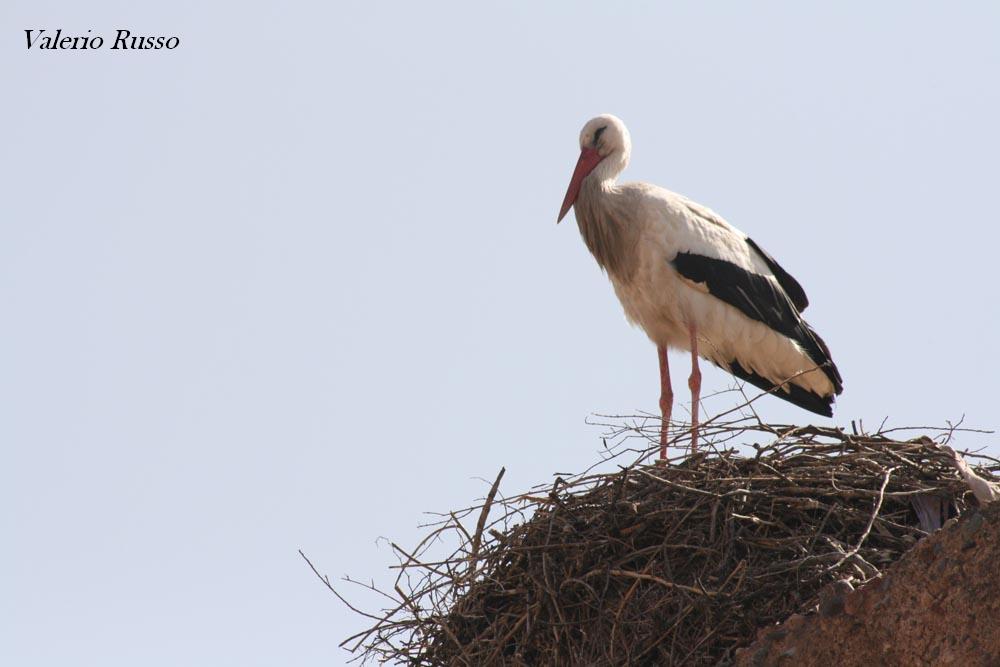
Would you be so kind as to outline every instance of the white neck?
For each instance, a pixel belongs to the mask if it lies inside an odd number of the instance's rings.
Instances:
[[[589,177],[602,184],[613,184],[628,164],[629,158],[629,150],[626,148],[616,150],[611,153],[602,160],[594,169]]]

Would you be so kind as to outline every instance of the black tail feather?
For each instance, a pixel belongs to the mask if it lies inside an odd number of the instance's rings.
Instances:
[[[736,377],[752,384],[757,387],[797,406],[823,416],[832,417],[833,396],[820,396],[793,383],[786,384],[788,391],[782,388],[775,388],[775,384],[769,380],[752,371],[746,369],[737,361],[735,360],[729,363],[728,371]],[[834,368],[833,373],[839,375]]]

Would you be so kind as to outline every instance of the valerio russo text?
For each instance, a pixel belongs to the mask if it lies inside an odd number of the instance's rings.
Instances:
[[[64,35],[61,28],[52,33],[44,29],[25,29],[27,49],[62,50],[91,50],[103,48],[106,43],[104,37],[100,35],[91,35],[92,30],[87,30],[87,35]],[[130,30],[118,29],[113,39],[108,41],[111,50],[153,50],[166,49],[171,50],[177,48],[180,43],[179,37],[133,35]]]

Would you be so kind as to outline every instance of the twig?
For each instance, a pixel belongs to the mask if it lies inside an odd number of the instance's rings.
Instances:
[[[898,468],[889,468],[885,473],[884,477],[874,509],[862,534],[855,547],[847,553],[833,566],[828,569],[836,569],[841,565],[849,558],[859,553],[862,546],[868,537],[881,508],[885,495],[885,490],[892,472]]]

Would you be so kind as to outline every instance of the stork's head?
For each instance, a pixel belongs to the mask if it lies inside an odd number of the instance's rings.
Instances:
[[[580,143],[581,153],[559,214],[557,222],[563,218],[574,203],[585,179],[591,178],[599,181],[614,180],[628,164],[631,147],[629,132],[622,121],[614,115],[602,114],[592,119],[585,124],[580,134]]]

